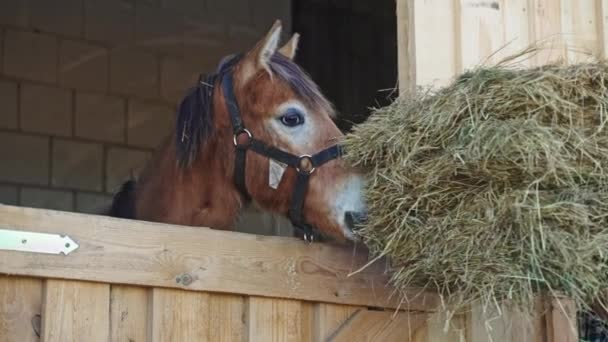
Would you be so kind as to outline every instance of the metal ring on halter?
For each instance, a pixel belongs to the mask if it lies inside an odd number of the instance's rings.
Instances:
[[[245,128],[242,129],[234,134],[233,137],[233,142],[235,147],[247,146],[245,145],[239,145],[237,140],[238,136],[244,133],[247,134],[248,138],[248,143],[246,144],[250,144],[253,137],[251,132]]]
[[[308,155],[301,155],[299,158],[299,160],[297,166],[295,167],[298,172],[302,174],[310,175],[314,172],[316,168],[313,165],[312,167],[313,163],[312,156]],[[310,163],[311,167],[311,169],[307,171],[308,170],[303,170],[302,166],[302,162],[306,159],[308,159]]]
[[[312,244],[314,241],[314,235],[312,234],[308,235],[310,234],[304,233],[304,240],[310,244]]]

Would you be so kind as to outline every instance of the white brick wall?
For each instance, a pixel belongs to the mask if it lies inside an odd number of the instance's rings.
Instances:
[[[144,164],[162,138],[167,134],[175,116],[176,105],[201,73],[213,70],[222,56],[247,49],[280,17],[286,30],[290,29],[290,0],[33,0],[0,0],[0,202],[38,207],[94,213],[108,205],[113,191]],[[243,226],[252,231],[267,234],[276,233],[277,220],[248,211]]]

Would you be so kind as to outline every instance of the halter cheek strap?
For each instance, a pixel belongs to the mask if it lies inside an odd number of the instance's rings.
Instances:
[[[297,173],[288,215],[293,226],[303,233],[305,240],[312,242],[320,235],[304,220],[303,213],[304,202],[310,178],[316,169],[326,163],[341,156],[343,151],[339,145],[334,145],[315,154],[298,156],[269,145],[253,137],[252,133],[245,128],[237,101],[234,92],[232,72],[227,72],[221,81],[222,88],[226,104],[229,112],[233,130],[233,141],[235,149],[234,181],[237,188],[247,200],[251,198],[246,186],[246,180],[245,176],[247,155],[248,150],[283,163],[295,169]],[[247,141],[243,143],[239,142],[239,137],[247,136]]]

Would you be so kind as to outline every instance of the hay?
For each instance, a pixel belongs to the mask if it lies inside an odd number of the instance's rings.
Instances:
[[[494,305],[505,300],[523,306],[533,304],[533,297],[540,293],[562,294],[571,297],[581,308],[600,298],[601,290],[608,287],[608,139],[606,126],[608,120],[608,64],[598,62],[568,66],[556,65],[527,69],[505,66],[481,67],[461,75],[450,85],[435,91],[421,90],[402,96],[389,106],[375,110],[368,121],[356,127],[345,139],[347,158],[354,165],[365,169],[370,177],[366,192],[370,213],[368,222],[357,231],[364,243],[377,255],[389,257],[393,284],[400,289],[415,286],[438,291],[455,310],[480,299],[486,305]]]

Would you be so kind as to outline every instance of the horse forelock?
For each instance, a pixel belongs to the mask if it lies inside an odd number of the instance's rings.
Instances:
[[[275,53],[270,60],[270,67],[272,72],[279,78],[288,83],[292,90],[305,101],[306,104],[313,108],[321,110],[333,117],[335,115],[333,107],[329,101],[325,98],[320,89],[312,80],[309,75],[290,59],[279,53]]]

